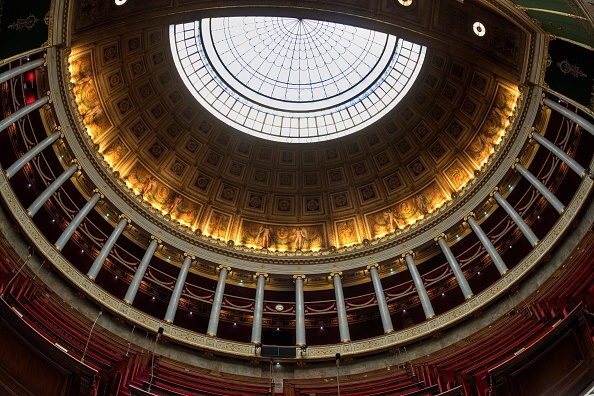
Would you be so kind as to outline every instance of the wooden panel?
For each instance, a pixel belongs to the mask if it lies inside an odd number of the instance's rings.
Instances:
[[[584,319],[581,303],[565,318],[543,337],[513,358],[489,371],[494,388],[493,395],[541,396],[546,395],[577,394],[590,382],[590,374],[594,366],[594,346],[589,336]]]
[[[0,336],[2,340],[0,344],[0,378],[2,378],[2,386],[20,395],[44,396],[45,395],[49,396],[64,395],[68,384],[68,378],[67,374],[47,361],[34,352],[29,345],[25,343],[5,325],[0,328]]]
[[[574,371],[578,372],[582,371],[588,357],[580,347],[578,337],[574,328],[570,332],[566,333],[545,351],[535,360],[528,363],[517,371],[510,375],[510,380],[512,384],[514,394],[528,396],[534,395],[535,396],[546,394],[547,390],[561,381],[565,382],[567,378]],[[549,381],[542,381],[548,377]]]

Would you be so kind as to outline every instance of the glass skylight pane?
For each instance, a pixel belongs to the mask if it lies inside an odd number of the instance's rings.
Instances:
[[[331,139],[360,130],[388,112],[402,99],[414,81],[424,61],[425,48],[384,33],[330,22],[278,17],[234,17],[230,18],[207,18],[197,22],[170,26],[170,43],[178,71],[193,95],[203,106],[223,121],[244,132],[267,139],[300,143]]]

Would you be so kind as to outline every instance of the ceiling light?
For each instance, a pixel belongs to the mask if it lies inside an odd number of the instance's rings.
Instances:
[[[486,32],[485,26],[480,22],[475,22],[473,25],[473,30],[476,35],[480,37],[484,36]]]

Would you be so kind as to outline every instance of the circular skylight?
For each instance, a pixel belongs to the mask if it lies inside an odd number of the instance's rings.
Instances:
[[[302,19],[274,17],[230,17],[209,19],[170,26],[170,41],[177,69],[192,93],[202,105],[227,124],[252,135],[276,141],[300,143],[332,139],[352,133],[369,125],[392,109],[406,93],[416,78],[424,59],[425,48],[384,33],[330,22]]]

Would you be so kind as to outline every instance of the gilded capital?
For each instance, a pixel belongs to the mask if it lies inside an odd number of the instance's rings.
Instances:
[[[128,224],[131,224],[131,220],[128,216],[124,214],[120,214],[118,217],[118,219],[122,220],[126,220]]]
[[[220,265],[216,268],[219,270],[225,270],[229,272],[231,271],[231,267],[227,265]]]
[[[72,159],[70,163],[72,164],[70,165],[76,165],[79,172],[82,168],[81,165],[80,165],[78,160],[75,158],[76,159]]]
[[[367,265],[366,269],[369,270],[373,268],[379,269],[379,264],[375,263]]]
[[[255,274],[256,278],[262,277],[267,278],[269,277],[268,273],[260,272],[258,272]]]
[[[497,185],[490,194],[490,197],[494,197],[495,194],[500,191],[500,189]]]
[[[335,271],[337,272],[332,272],[330,273],[330,277],[334,278],[335,276],[342,277],[343,272],[341,271]]]
[[[515,170],[517,165],[520,161],[517,157],[513,162],[511,166],[513,170],[514,169]]]
[[[192,259],[190,260],[195,260],[195,256],[189,253],[185,252],[184,252],[183,256]]]
[[[464,221],[467,222],[471,218],[475,218],[475,214],[474,212],[470,212],[467,216],[464,217]]]
[[[412,257],[414,256],[414,252],[411,250],[409,250],[409,251],[402,254],[401,256],[402,258],[406,258],[406,256],[410,256]]]
[[[434,237],[434,241],[437,242],[440,240],[438,239],[442,239],[446,240],[447,239],[447,235],[444,233],[439,234],[438,236]]]
[[[300,279],[305,280],[306,279],[306,275],[300,274],[298,275],[293,275],[293,279],[298,280],[296,279]]]
[[[102,193],[101,192],[98,188],[94,188],[92,192],[99,195],[100,199],[104,199],[104,194]]]

